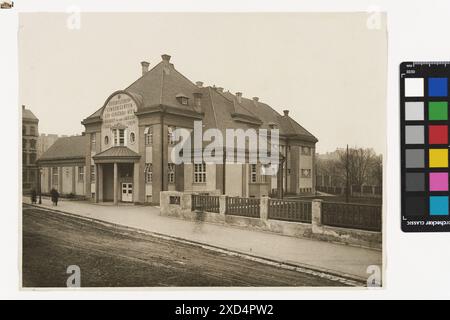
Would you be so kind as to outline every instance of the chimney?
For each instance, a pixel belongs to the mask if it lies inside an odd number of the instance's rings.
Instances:
[[[143,75],[148,72],[150,63],[146,61],[142,61],[141,63],[142,69],[142,75]]]
[[[221,87],[217,87],[216,90],[221,93],[222,93],[224,89]]]
[[[202,81],[198,81],[194,84],[196,84],[196,86],[200,88],[203,87],[203,82]]]
[[[289,116],[289,110],[283,110],[284,116]]]
[[[242,92],[236,92],[237,101],[240,103],[242,102]]]
[[[162,57],[162,60],[168,64],[170,62],[171,56],[166,54],[164,54],[160,57]]]
[[[199,92],[195,92],[193,93],[194,99],[194,103],[196,107],[201,108],[201,99],[203,95],[203,94]]]

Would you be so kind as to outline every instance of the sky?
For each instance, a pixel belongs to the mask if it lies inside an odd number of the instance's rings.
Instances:
[[[244,98],[256,96],[279,112],[286,109],[290,110],[290,116],[318,138],[317,151],[322,154],[345,146],[374,148],[377,153],[384,153],[386,141],[386,128],[387,35],[385,16],[381,16],[378,28],[368,28],[368,13],[80,13],[80,29],[71,29],[77,16],[67,13],[22,13],[20,17],[19,40],[19,101],[33,112],[39,119],[39,132],[70,135],[79,134],[84,130],[81,121],[101,107],[109,95],[117,90],[125,88],[141,75],[141,60],[149,61],[151,68],[161,61],[161,54],[169,54],[176,69],[193,82],[202,81],[207,85],[216,85],[232,92],[243,92]]]

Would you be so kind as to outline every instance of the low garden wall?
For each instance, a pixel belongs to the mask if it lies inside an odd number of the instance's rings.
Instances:
[[[230,197],[223,195],[210,195],[171,191],[163,191],[160,197],[161,215],[175,217],[193,221],[225,224],[297,237],[304,237],[378,249],[382,248],[381,217],[381,206],[340,203],[325,203],[321,200],[304,201],[277,199],[272,199],[267,197],[257,198],[248,198]]]

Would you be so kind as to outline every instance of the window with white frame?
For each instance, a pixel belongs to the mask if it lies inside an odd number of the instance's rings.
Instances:
[[[52,167],[51,171],[52,173],[52,186],[56,186],[56,187],[58,186],[59,176],[58,167]]]
[[[171,126],[169,126],[168,129],[168,144],[173,145],[176,143],[175,134],[174,136],[175,127]]]
[[[149,184],[150,183],[152,183],[152,163],[146,163],[145,166],[145,182]]]
[[[173,163],[168,163],[168,183],[175,183],[175,164]]]
[[[196,164],[195,162],[194,167],[194,183],[205,183],[206,181],[206,163]]]
[[[257,166],[258,165],[254,164],[249,165],[251,166],[250,174],[250,178],[252,183],[256,183],[257,181]]]
[[[145,145],[150,146],[152,145],[153,141],[153,128],[150,126],[151,127],[147,127],[144,132],[145,136]]]
[[[78,180],[79,182],[83,182],[84,180],[84,166],[79,166],[78,169]]]
[[[124,146],[125,144],[125,129],[113,129],[114,145],[115,146]]]

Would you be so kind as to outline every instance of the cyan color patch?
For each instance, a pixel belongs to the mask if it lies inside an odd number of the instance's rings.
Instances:
[[[449,202],[449,197],[447,196],[430,196],[430,215],[448,215],[449,213],[449,205],[448,200]]]

